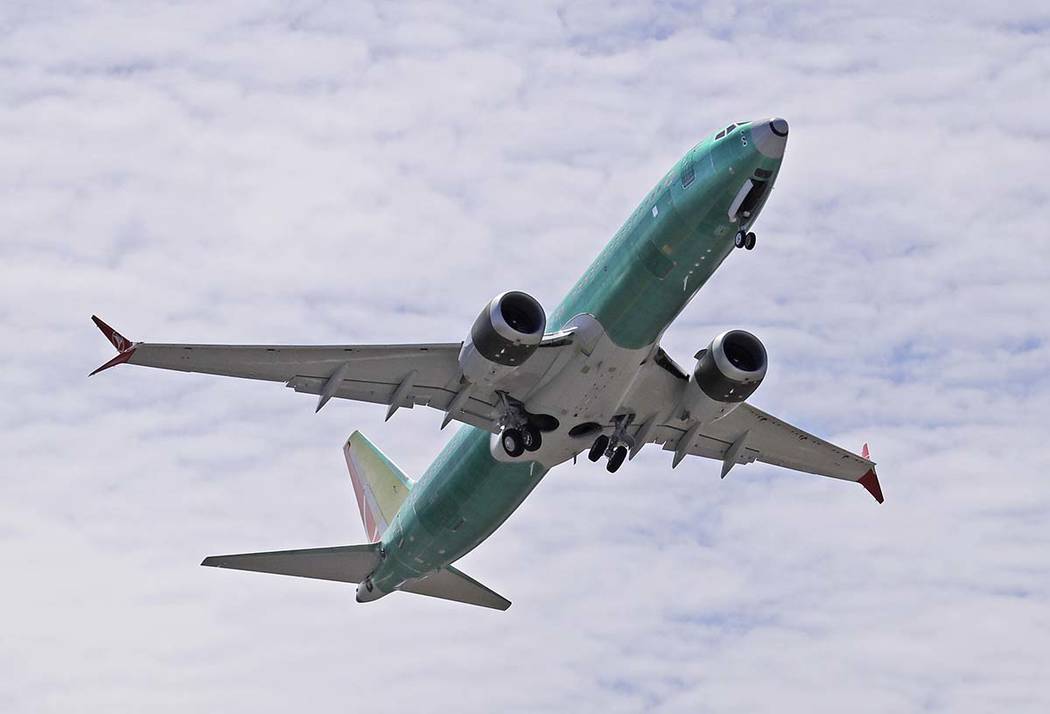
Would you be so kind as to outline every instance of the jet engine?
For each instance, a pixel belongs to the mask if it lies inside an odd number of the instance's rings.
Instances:
[[[767,355],[763,344],[751,333],[741,330],[731,330],[722,333],[714,338],[709,346],[696,354],[697,363],[683,396],[679,412],[680,418],[704,422],[714,421],[728,414],[755,391],[764,377],[767,369]]]
[[[546,316],[539,302],[525,292],[509,291],[496,296],[487,304],[473,324],[468,338],[464,343],[459,355],[459,364],[465,378],[471,383],[493,383],[528,360],[536,350],[543,337],[546,325]]]

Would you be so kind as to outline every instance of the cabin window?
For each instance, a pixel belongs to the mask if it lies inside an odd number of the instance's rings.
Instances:
[[[695,170],[694,165],[690,162],[684,169],[681,174],[681,184],[683,188],[687,187],[695,180]]]

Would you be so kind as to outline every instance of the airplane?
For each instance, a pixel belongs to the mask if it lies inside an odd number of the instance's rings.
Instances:
[[[584,454],[615,472],[650,442],[672,452],[672,469],[689,455],[720,461],[722,479],[737,465],[757,462],[858,483],[882,504],[883,493],[866,443],[858,456],[755,408],[748,401],[767,373],[767,352],[759,338],[739,328],[722,332],[695,354],[692,371],[683,370],[660,346],[661,335],[731,252],[756,248],[753,227],[779,174],[790,128],[783,117],[733,123],[707,136],[685,154],[648,194],[549,317],[536,299],[523,291],[504,291],[485,305],[461,343],[309,346],[239,346],[131,342],[97,317],[91,318],[119,353],[91,374],[122,364],[279,382],[295,391],[318,396],[316,412],[335,397],[387,405],[387,420],[400,408],[431,407],[443,412],[442,429],[454,420],[464,424],[415,483],[360,432],[354,432],[342,446],[368,542],[364,544],[207,557],[201,565],[355,583],[357,602],[370,602],[398,590],[502,610],[511,602],[452,565],[486,539],[513,513],[551,468]]]

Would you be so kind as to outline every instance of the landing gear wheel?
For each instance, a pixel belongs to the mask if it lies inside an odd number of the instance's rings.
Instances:
[[[615,473],[621,466],[628,455],[628,451],[626,447],[621,445],[615,449],[607,464],[607,470],[611,473]]]
[[[753,250],[756,244],[757,239],[755,233],[750,232],[745,235],[744,241],[744,245],[745,249],[749,250]]]
[[[509,457],[516,458],[525,452],[524,440],[522,434],[519,430],[511,428],[503,429],[501,436],[501,445]]]
[[[742,231],[738,231],[735,235],[734,240],[734,244],[736,248],[744,248],[746,243],[746,234]]]
[[[529,452],[533,452],[539,449],[542,443],[542,438],[539,429],[532,424],[528,424],[521,430],[522,442],[524,449]]]
[[[596,462],[604,455],[609,443],[609,437],[605,435],[601,435],[596,438],[589,451],[588,457],[591,462]]]

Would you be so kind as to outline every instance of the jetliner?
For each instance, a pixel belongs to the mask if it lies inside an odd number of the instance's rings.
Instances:
[[[690,455],[719,460],[723,479],[736,465],[758,462],[861,484],[880,504],[884,497],[866,444],[858,456],[761,411],[747,402],[767,373],[767,352],[757,336],[737,328],[718,335],[695,354],[692,371],[685,371],[659,346],[663,332],[734,249],[752,250],[757,240],[752,228],[778,176],[790,128],[782,117],[733,123],[707,137],[683,156],[648,194],[549,317],[535,298],[521,291],[502,292],[485,305],[462,342],[430,344],[307,346],[237,346],[132,342],[92,316],[119,354],[91,374],[124,363],[174,370],[279,382],[295,391],[318,396],[317,411],[335,397],[387,405],[387,420],[399,409],[425,405],[443,412],[442,429],[453,420],[464,423],[420,479],[413,481],[361,433],[353,432],[343,448],[368,540],[367,544],[207,557],[202,565],[355,583],[358,602],[373,601],[397,590],[504,610],[511,602],[452,566],[502,525],[551,468],[584,454],[615,472],[649,443],[672,453],[672,469]]]

